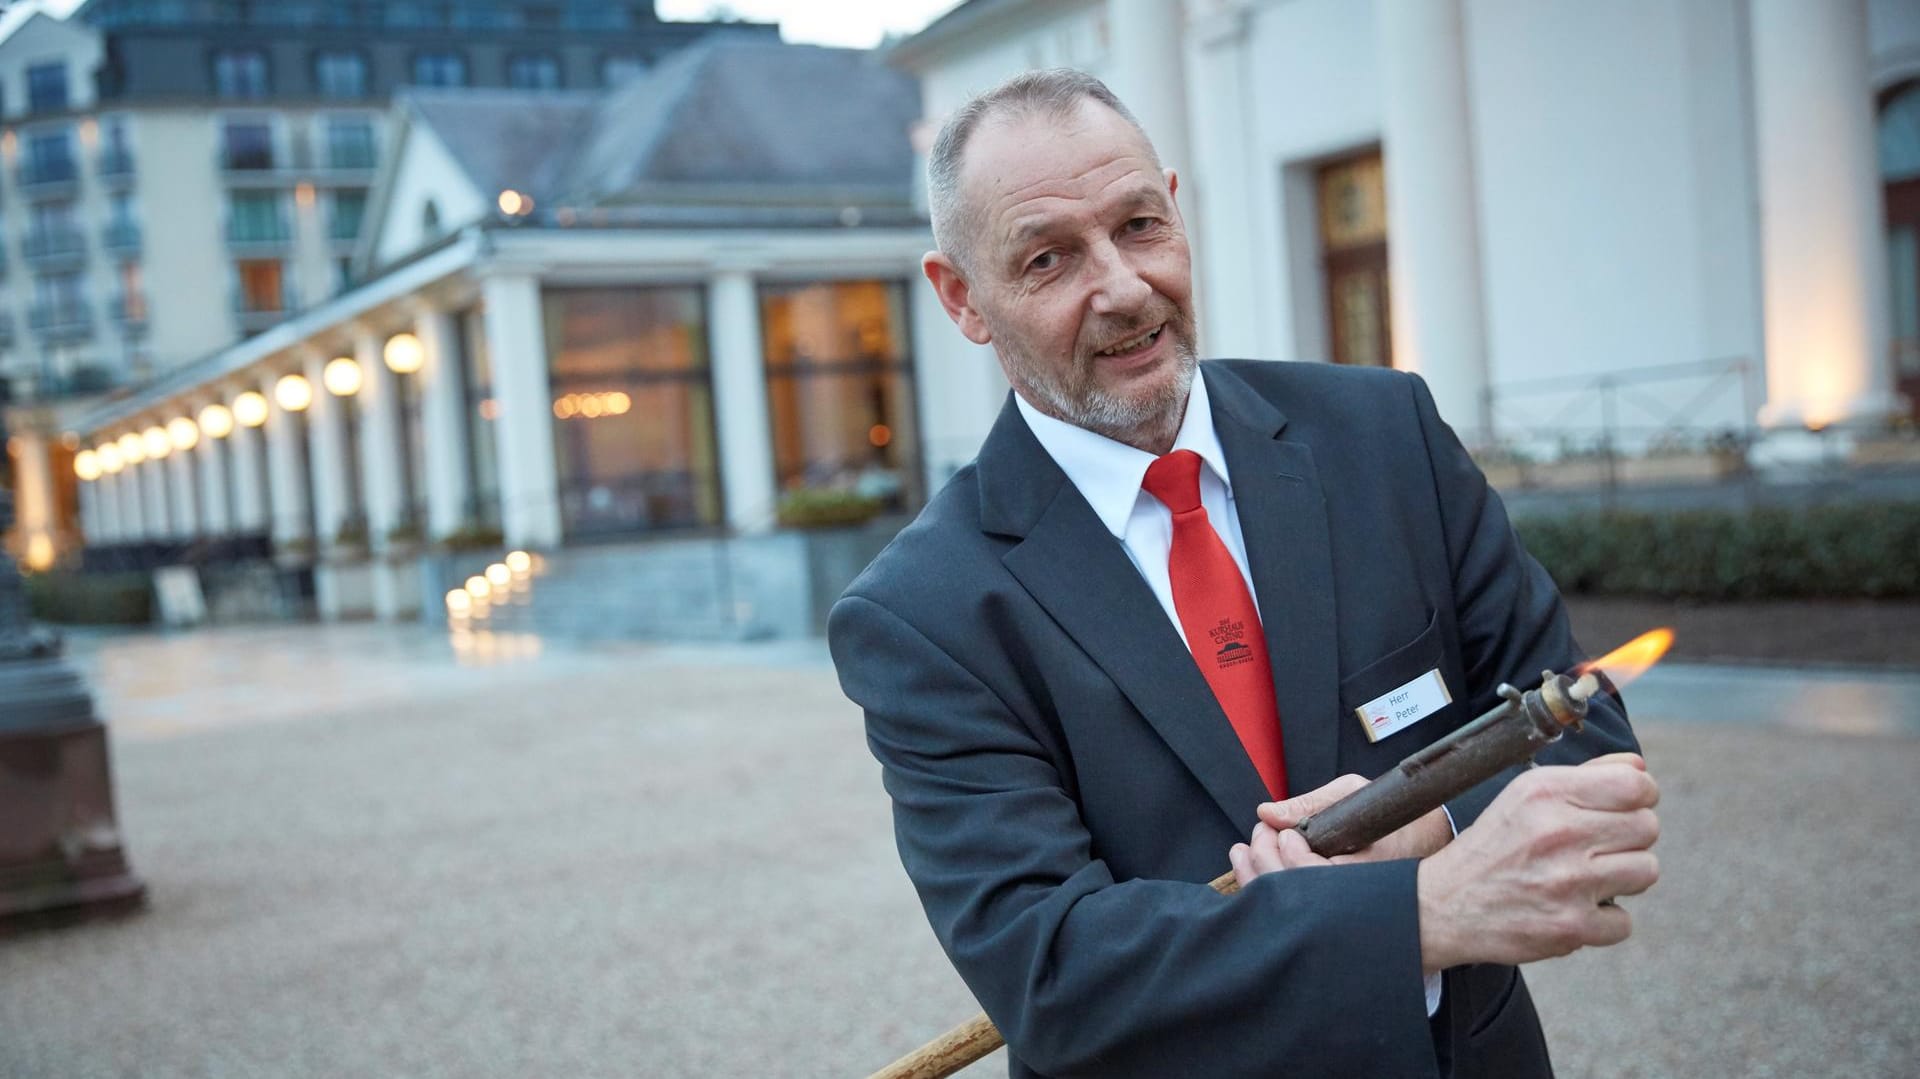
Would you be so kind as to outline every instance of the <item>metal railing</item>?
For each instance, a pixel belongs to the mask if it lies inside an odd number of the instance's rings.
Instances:
[[[23,253],[29,262],[76,257],[84,255],[86,245],[84,236],[78,229],[70,227],[50,227],[31,229],[22,241]]]
[[[1562,479],[1590,479],[1609,494],[1633,473],[1658,474],[1663,470],[1651,463],[1684,458],[1702,459],[1716,475],[1745,473],[1747,451],[1757,438],[1761,371],[1750,359],[1739,357],[1700,362],[1631,368],[1588,377],[1523,380],[1488,387],[1485,410],[1491,426],[1479,456],[1485,466],[1511,468],[1522,486],[1534,486],[1533,476],[1558,468]],[[1583,476],[1578,465],[1591,466]]]
[[[142,230],[137,222],[121,220],[109,222],[102,230],[102,242],[104,247],[111,251],[121,252],[138,250],[142,245]]]

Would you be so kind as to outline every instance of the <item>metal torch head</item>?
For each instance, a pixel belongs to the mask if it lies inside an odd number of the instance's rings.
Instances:
[[[1583,673],[1577,678],[1547,670],[1542,672],[1542,682],[1538,691],[1540,699],[1554,720],[1568,730],[1579,731],[1588,712],[1588,699],[1602,688],[1598,677],[1592,672]]]

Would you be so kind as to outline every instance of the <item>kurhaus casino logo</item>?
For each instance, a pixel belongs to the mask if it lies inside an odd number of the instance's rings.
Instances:
[[[1245,642],[1246,628],[1244,620],[1223,619],[1207,631],[1216,650],[1215,657],[1217,665],[1223,669],[1247,662],[1253,658],[1252,649]]]

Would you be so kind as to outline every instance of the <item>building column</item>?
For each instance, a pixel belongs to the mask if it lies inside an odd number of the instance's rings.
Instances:
[[[53,561],[55,517],[50,456],[45,436],[29,430],[14,434],[5,448],[11,452],[14,482],[14,533],[18,541],[18,549],[28,567],[36,570],[48,568]]]
[[[254,534],[270,531],[270,518],[267,504],[262,465],[262,429],[237,423],[227,439],[226,453],[232,494],[232,531],[241,534]]]
[[[309,482],[303,451],[306,440],[304,414],[284,410],[275,393],[277,376],[269,376],[259,388],[269,401],[269,418],[264,428],[265,436],[272,539],[277,547],[307,542],[318,552],[310,517]]]
[[[1890,334],[1880,186],[1864,0],[1750,0],[1767,402],[1759,417],[1765,426],[1821,426],[1884,418],[1899,409],[1887,356]]]
[[[774,524],[778,494],[771,433],[760,311],[754,277],[747,271],[729,270],[716,273],[709,282],[714,402],[718,432],[718,454],[729,525],[735,532],[763,532]]]
[[[162,462],[166,473],[166,485],[170,499],[170,519],[172,535],[180,539],[189,540],[204,533],[200,516],[200,500],[197,496],[197,479],[195,473],[194,451],[174,447]]]
[[[202,430],[199,441],[191,452],[198,474],[198,489],[200,493],[200,520],[203,534],[212,537],[224,537],[232,533],[228,476],[226,465],[227,447],[223,439],[214,438]]]
[[[1464,28],[1460,0],[1376,4],[1383,88],[1383,151],[1388,214],[1392,341],[1395,367],[1419,373],[1429,384],[1440,413],[1472,445],[1493,439],[1487,396],[1489,378],[1475,177],[1463,41]]]
[[[324,387],[323,371],[329,357],[316,353],[306,359],[303,372],[312,389],[312,401],[306,413],[309,461],[316,553],[322,553],[333,546],[350,511],[349,479],[347,470],[355,465],[347,459],[344,409],[347,405]]]
[[[149,526],[145,512],[140,466],[126,461],[116,476],[117,491],[120,502],[121,537],[123,542],[140,543],[150,538]]]
[[[137,466],[141,482],[141,501],[145,524],[145,538],[150,541],[167,541],[175,536],[171,515],[173,508],[168,495],[165,459],[146,457]]]
[[[538,278],[530,274],[495,274],[483,280],[484,321],[492,367],[494,396],[499,412],[495,425],[503,529],[506,543],[513,547],[556,548],[562,541],[556,455],[553,442],[552,398]]]
[[[467,507],[472,495],[467,438],[469,434],[456,329],[452,313],[427,307],[418,312],[413,332],[422,346],[423,364],[415,376],[421,396],[421,418],[427,507],[426,536],[434,541],[456,533],[467,523]]]
[[[1166,0],[1108,0],[1107,22],[1111,53],[1112,89],[1141,123],[1166,167],[1174,168],[1183,178],[1192,168],[1185,73],[1185,4]]]
[[[83,498],[82,508],[87,544],[92,545],[111,545],[121,541],[123,534],[118,474],[103,471],[97,479],[82,489],[92,491],[92,504],[90,509]]]
[[[385,335],[363,329],[355,332],[354,355],[361,372],[361,387],[357,396],[361,419],[358,465],[360,469],[370,549],[377,553],[386,550],[389,534],[399,526],[405,514],[403,468],[400,433],[401,409],[399,377],[386,366],[382,353]]]

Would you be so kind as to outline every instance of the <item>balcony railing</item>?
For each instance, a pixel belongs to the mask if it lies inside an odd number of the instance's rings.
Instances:
[[[228,220],[226,227],[226,239],[229,247],[272,247],[288,245],[291,241],[291,232],[284,218],[268,221]]]
[[[285,318],[299,308],[297,291],[291,282],[284,282],[276,293],[250,291],[243,287],[236,287],[232,294],[232,307],[242,326],[247,329],[263,329]]]
[[[88,337],[92,331],[92,315],[90,307],[84,299],[56,303],[34,303],[29,310],[29,324],[35,334],[49,340],[73,340]]]
[[[52,261],[75,259],[85,256],[85,238],[79,230],[69,227],[31,229],[23,241],[23,251],[29,262],[37,264]]]
[[[29,157],[22,161],[19,170],[19,182],[24,193],[37,193],[74,184],[79,176],[74,160],[66,157],[56,157],[37,159]]]
[[[107,224],[102,232],[102,243],[106,249],[116,252],[125,252],[136,251],[142,246],[142,233],[138,223],[130,221],[114,221]]]
[[[105,179],[131,178],[135,171],[134,159],[130,151],[124,147],[109,146],[100,152],[97,165],[98,174]]]
[[[223,149],[219,156],[219,165],[223,171],[231,173],[251,173],[272,172],[277,166],[273,152],[250,149]]]

